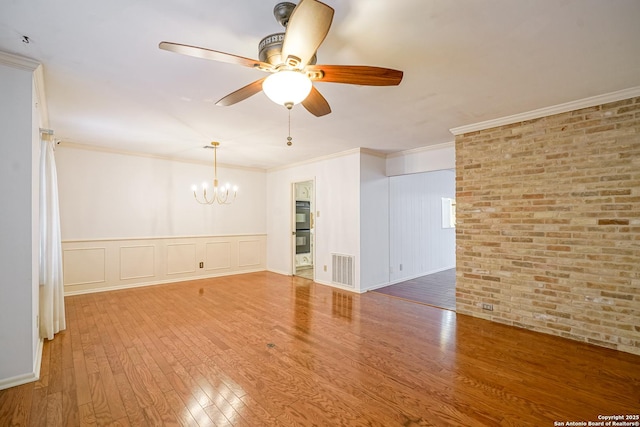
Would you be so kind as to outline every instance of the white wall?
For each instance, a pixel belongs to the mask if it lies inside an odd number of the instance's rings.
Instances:
[[[448,169],[455,169],[455,147],[453,142],[449,143],[428,146],[418,149],[406,151],[390,155],[387,159],[387,176],[394,176]]]
[[[336,253],[356,256],[356,267],[360,258],[360,230],[359,226],[360,202],[359,194],[360,154],[359,149],[340,155],[286,168],[269,171],[267,175],[267,266],[268,270],[284,274],[292,274],[292,266],[292,183],[314,179],[316,187],[315,211],[316,215],[315,230],[315,276],[318,283],[331,284],[331,254]],[[326,264],[327,272],[323,271]]]
[[[68,147],[62,144],[57,146],[55,153],[57,166],[60,197],[61,231],[63,240],[135,238],[251,234],[266,233],[265,172],[261,171],[218,166],[218,176],[221,182],[229,181],[239,186],[238,197],[233,204],[222,206],[199,205],[193,198],[190,185],[213,179],[213,165],[182,162],[156,158]]]
[[[0,319],[0,389],[36,379],[38,374],[39,347],[38,324],[38,252],[39,248],[38,201],[38,162],[39,156],[37,116],[33,86],[33,72],[38,64],[0,53],[0,135],[0,196],[2,200],[0,230]]]
[[[396,283],[405,280],[455,267],[455,229],[442,229],[441,197],[455,198],[455,173],[451,170],[438,171],[399,176],[390,178],[390,244],[391,282]]]
[[[360,268],[361,272],[360,291],[383,286],[389,282],[389,225],[390,221],[389,212],[389,179],[385,174],[385,159],[374,155],[363,153],[361,158],[360,193],[360,243],[361,259]]]
[[[200,205],[194,200],[191,185],[213,180],[213,166],[130,154],[101,151],[81,146],[67,146],[60,144],[56,149],[63,251],[65,293],[70,294],[99,291],[266,270],[266,185],[265,171],[218,166],[218,176],[222,184],[228,181],[239,186],[238,198],[230,205]]]
[[[360,292],[380,287],[412,274],[416,276],[455,267],[455,230],[442,231],[440,197],[455,197],[455,174],[450,170],[436,172],[428,184],[419,180],[419,174],[388,178],[390,166],[394,173],[404,173],[408,170],[437,170],[455,166],[452,146],[446,145],[411,152],[385,159],[364,150],[356,150],[294,166],[269,171],[267,178],[267,269],[282,274],[292,274],[292,183],[315,178],[316,188],[316,241],[315,280],[320,283],[332,285],[331,254],[355,255],[356,259],[355,291]],[[416,209],[406,211],[414,204],[423,205],[427,199],[432,200],[433,227],[421,229],[420,239],[412,235],[417,229],[406,224],[423,220],[424,210],[419,216]],[[402,261],[404,270],[399,275],[399,265]]]

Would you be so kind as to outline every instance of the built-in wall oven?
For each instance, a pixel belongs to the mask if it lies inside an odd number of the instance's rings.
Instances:
[[[311,216],[310,201],[296,201],[296,254],[311,253]]]
[[[296,254],[303,254],[311,252],[311,234],[310,230],[296,230]]]
[[[296,230],[310,230],[310,222],[311,222],[310,218],[311,214],[310,207],[310,202],[306,201],[296,201]]]

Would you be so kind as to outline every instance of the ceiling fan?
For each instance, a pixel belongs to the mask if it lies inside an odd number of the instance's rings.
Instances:
[[[288,2],[278,3],[274,9],[274,15],[280,24],[285,27],[285,32],[272,34],[263,38],[259,44],[259,60],[252,59],[209,49],[164,41],[159,44],[160,49],[190,56],[240,65],[257,69],[271,74],[266,77],[253,82],[233,92],[219,100],[216,105],[229,106],[244,100],[263,90],[267,96],[275,102],[291,109],[294,104],[301,103],[312,114],[319,117],[330,113],[331,109],[327,101],[313,85],[312,82],[340,83],[373,86],[387,86],[398,85],[402,79],[404,72],[392,69],[368,66],[330,65],[316,65],[316,52],[328,33],[333,17],[334,9],[318,0],[300,0],[298,5]]]

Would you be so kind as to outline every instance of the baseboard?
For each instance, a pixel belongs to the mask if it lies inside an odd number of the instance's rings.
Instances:
[[[4,379],[0,379],[0,390],[2,390],[18,386],[39,380],[40,376],[40,372],[42,359],[43,347],[43,340],[41,337],[38,342],[38,347],[36,350],[36,356],[34,361],[33,370],[32,372]]]
[[[34,361],[33,374],[34,372],[35,380],[38,380],[40,377],[41,364],[42,362],[43,348],[44,338],[40,338],[38,342],[38,347],[36,351],[36,357]]]
[[[452,266],[446,267],[425,272],[421,273],[411,276],[409,276],[391,281],[387,283],[380,284],[366,289],[366,291],[372,291],[377,289],[411,280],[424,276],[444,271],[451,269],[455,269],[457,267],[454,265]]]
[[[357,289],[330,282],[323,281],[315,279],[314,282],[323,285],[342,290],[354,293],[363,293],[363,291],[358,291]]]
[[[291,272],[286,272],[278,270],[272,269],[267,268],[267,271],[270,272],[277,274],[283,275],[286,276],[292,276]]]
[[[244,270],[221,273],[183,278],[170,279],[158,281],[135,283],[104,287],[95,288],[91,288],[75,291],[65,291],[64,296],[69,296],[96,293],[119,290],[167,284],[199,280],[220,277],[265,271],[264,269],[251,269],[249,270]]]

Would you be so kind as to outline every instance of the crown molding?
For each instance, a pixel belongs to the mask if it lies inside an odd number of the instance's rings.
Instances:
[[[167,156],[157,155],[146,153],[115,149],[107,147],[63,141],[57,143],[56,147],[75,149],[121,155],[148,158],[169,161],[210,166],[213,163],[210,161],[206,161],[186,159]],[[267,170],[260,168],[235,165],[222,163],[218,163],[218,166],[228,169],[234,169],[257,172],[264,172]]]
[[[384,153],[376,150],[362,147],[360,149],[360,153],[370,155],[376,157],[386,159],[388,155]]]
[[[34,71],[39,67],[40,63],[34,60],[9,53],[0,51],[0,64],[6,65],[15,68],[30,71]]]
[[[322,161],[347,156],[353,154],[360,153],[364,152],[362,148],[355,148],[348,150],[319,157],[317,157],[303,161],[285,165],[273,167],[274,168],[267,169],[267,172],[274,172],[284,170],[301,166],[308,164],[316,163]],[[372,152],[374,150],[367,150]]]
[[[391,153],[387,155],[387,158],[393,158],[400,157],[417,154],[419,153],[442,149],[455,148],[455,141],[449,142],[430,145],[402,151]]]
[[[453,135],[460,135],[471,132],[479,131],[525,121],[567,112],[609,103],[640,96],[640,86],[630,88],[569,102],[513,115],[449,129]]]

